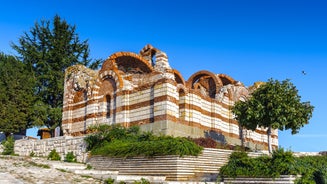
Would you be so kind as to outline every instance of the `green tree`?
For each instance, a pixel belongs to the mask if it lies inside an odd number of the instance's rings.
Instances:
[[[33,77],[30,74],[23,63],[19,61],[16,57],[7,55],[0,53],[0,131],[5,133],[7,137],[11,133],[16,133],[36,125],[34,119],[34,115],[33,106],[35,101],[34,92],[34,86],[35,82]]]
[[[35,79],[36,83],[35,93],[38,98],[38,100],[35,106],[35,110],[39,115],[37,120],[53,130],[56,126],[61,126],[62,109],[64,88],[64,72],[67,67],[77,64],[81,64],[94,69],[98,67],[101,61],[102,60],[91,60],[89,57],[89,51],[88,40],[80,41],[79,37],[76,32],[76,27],[69,25],[66,21],[61,19],[57,14],[53,20],[53,22],[43,20],[39,23],[35,23],[34,27],[29,32],[25,32],[24,35],[19,38],[19,44],[12,44],[12,46],[19,54],[23,63],[25,63]]]
[[[308,123],[309,119],[311,118],[314,107],[310,105],[310,102],[301,102],[301,98],[298,94],[298,91],[294,85],[288,80],[281,81],[270,79],[266,83],[262,84],[258,89],[256,89],[246,101],[238,101],[232,109],[232,111],[241,126],[254,131],[258,126],[261,127],[267,128],[268,144],[268,148],[270,153],[272,152],[271,139],[271,133],[272,129],[286,130],[291,129],[293,134],[298,133],[299,129]]]

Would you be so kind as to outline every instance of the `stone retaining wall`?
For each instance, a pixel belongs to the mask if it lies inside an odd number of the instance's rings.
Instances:
[[[87,156],[86,148],[86,144],[84,141],[84,136],[80,137],[61,136],[63,137],[49,138],[50,139],[33,140],[16,140],[14,149],[15,153],[21,156],[28,156],[33,152],[34,152],[36,156],[40,156],[47,157],[51,151],[51,150],[55,149],[60,155],[62,160],[64,160],[65,156],[68,152],[73,152],[76,157],[78,162],[86,162]]]

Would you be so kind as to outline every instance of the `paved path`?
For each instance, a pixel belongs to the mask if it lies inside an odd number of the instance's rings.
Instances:
[[[0,173],[0,183],[3,184],[24,184],[24,182],[20,180],[17,179],[9,173]]]
[[[89,175],[85,174],[84,175],[76,174],[69,169],[69,167],[75,169],[84,169],[86,165],[73,163],[73,164],[62,162],[54,161],[50,161],[43,158],[17,157],[12,157],[0,156],[0,184],[94,184],[98,184],[103,183],[103,180],[95,178]],[[49,168],[44,168],[45,165]]]

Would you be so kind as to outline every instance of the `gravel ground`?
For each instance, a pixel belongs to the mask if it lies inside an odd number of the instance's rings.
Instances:
[[[0,183],[3,184],[65,184],[96,184],[105,183],[101,180],[88,175],[82,175],[76,174],[68,170],[62,169],[57,169],[52,166],[52,163],[58,164],[67,164],[67,163],[55,161],[50,161],[43,158],[20,157],[12,156],[0,156]],[[84,164],[79,164],[82,166]]]

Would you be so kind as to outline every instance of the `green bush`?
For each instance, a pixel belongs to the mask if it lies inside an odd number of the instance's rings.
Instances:
[[[302,177],[297,180],[296,183],[299,184],[305,184],[310,183],[308,184],[323,183],[327,183],[327,157],[326,155],[324,156],[305,156],[297,158],[296,159],[296,164],[295,169],[296,167],[297,174],[301,175]]]
[[[47,159],[50,160],[61,160],[61,158],[57,151],[55,149],[51,150],[51,151],[48,156]]]
[[[30,152],[29,156],[32,157],[36,156],[35,152],[33,151],[31,152]]]
[[[267,176],[271,177],[272,175],[270,172],[269,168],[270,164],[269,165],[270,158],[267,156],[263,156],[255,158],[249,158],[246,152],[233,152],[230,156],[230,158],[228,164],[224,166],[220,169],[220,174],[223,176],[232,177],[234,178],[238,176],[253,177],[258,177]]]
[[[230,155],[229,162],[220,169],[220,173],[221,177],[254,177],[270,177],[275,178],[281,175],[301,175],[301,177],[296,180],[296,184],[313,184],[317,183],[322,184],[327,184],[327,156],[314,156],[294,157],[291,151],[284,151],[284,149],[279,149],[274,151],[271,157],[265,156],[254,158],[249,158],[245,152],[235,152]]]
[[[188,155],[193,155],[195,156],[200,154],[203,148],[197,145],[192,141],[186,138],[179,137],[175,138],[170,136],[156,136],[149,132],[145,132],[141,133],[138,127],[131,127],[126,129],[120,126],[99,126],[98,131],[94,134],[90,135],[85,139],[88,145],[88,150],[90,150],[92,155],[99,155],[117,157],[122,157],[145,156],[149,157],[161,155],[177,155],[181,156]]]
[[[14,136],[8,136],[6,140],[5,142],[4,140],[3,144],[2,142],[4,149],[2,153],[4,155],[14,155],[14,145],[15,141],[13,137]]]
[[[150,182],[144,178],[140,178],[142,179],[139,181],[134,181],[134,184],[150,184]]]
[[[230,156],[229,162],[224,166],[220,169],[220,173],[222,176],[231,177],[245,176],[246,177],[274,177],[272,178],[278,177],[281,175],[287,175],[296,174],[295,162],[295,158],[292,153],[293,152],[287,151],[282,150],[284,149],[279,149],[273,152],[272,157],[264,156],[253,158],[248,157],[247,152],[233,152]]]
[[[68,162],[77,162],[76,157],[73,152],[68,152],[65,157],[65,160],[63,161]]]
[[[114,182],[115,180],[111,178],[107,178],[104,182],[106,184],[114,184]]]
[[[296,168],[295,157],[294,157],[292,152],[290,151],[286,151],[282,148],[275,150],[272,155],[271,164],[271,168],[274,176],[285,175],[295,175],[296,173]]]

